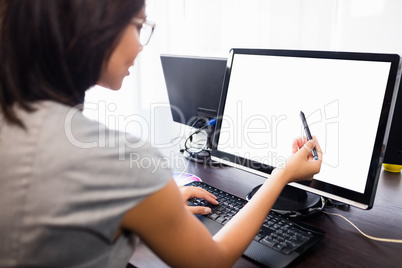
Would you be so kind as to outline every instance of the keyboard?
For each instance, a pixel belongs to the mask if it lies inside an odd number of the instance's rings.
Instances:
[[[317,243],[325,236],[325,232],[321,230],[297,221],[288,219],[280,214],[270,211],[259,231],[250,245],[243,255],[265,266],[272,267],[285,267]],[[200,181],[195,181],[186,185],[189,186],[201,187],[216,196],[220,205],[214,205],[202,199],[193,198],[188,200],[188,205],[203,206],[211,207],[211,213],[205,216],[197,216],[206,226],[213,235],[230,220],[248,201]]]

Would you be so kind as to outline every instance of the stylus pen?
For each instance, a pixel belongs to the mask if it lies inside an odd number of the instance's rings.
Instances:
[[[311,140],[312,138],[310,130],[305,117],[304,113],[301,110],[300,115],[300,117],[302,121],[305,133],[308,140]],[[313,158],[316,160],[318,160],[318,157],[317,152],[315,146],[312,151]]]

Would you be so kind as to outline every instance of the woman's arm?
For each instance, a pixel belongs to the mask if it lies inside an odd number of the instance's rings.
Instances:
[[[153,251],[167,263],[174,267],[231,267],[245,250],[261,226],[264,220],[283,188],[288,182],[310,178],[320,170],[322,155],[321,150],[317,142],[312,141],[305,143],[301,140],[297,140],[293,145],[294,154],[288,158],[286,167],[280,170],[276,170],[241,211],[213,237],[198,219],[191,214],[183,205],[183,200],[174,181],[170,181],[166,187],[150,196],[127,213],[122,220],[121,227],[136,232]],[[320,160],[312,160],[311,149],[315,146]]]

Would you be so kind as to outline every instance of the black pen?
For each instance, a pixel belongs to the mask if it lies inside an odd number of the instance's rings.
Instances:
[[[303,112],[301,110],[300,115],[300,117],[302,121],[304,129],[307,139],[307,140],[311,140],[312,138],[307,122],[305,116]],[[316,160],[318,160],[318,156],[315,147],[314,147],[312,151],[313,158]]]

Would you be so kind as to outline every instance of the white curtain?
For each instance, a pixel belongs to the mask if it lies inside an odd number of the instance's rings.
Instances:
[[[85,114],[92,118],[105,123],[110,127],[133,133],[162,146],[181,133],[178,126],[172,122],[169,110],[166,106],[168,101],[159,54],[169,54],[226,57],[231,47],[317,50],[381,52],[402,54],[402,17],[399,13],[402,9],[402,1],[398,0],[147,0],[147,17],[157,23],[154,35],[149,45],[145,47],[132,71],[133,75],[125,80],[122,89],[118,92],[112,92],[96,87],[87,93],[87,104],[92,102],[92,108],[88,105]],[[164,128],[163,135],[153,137],[154,133],[161,133],[159,128]],[[96,110],[97,103],[100,110]]]

